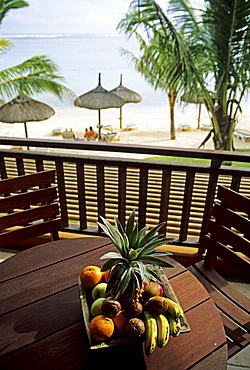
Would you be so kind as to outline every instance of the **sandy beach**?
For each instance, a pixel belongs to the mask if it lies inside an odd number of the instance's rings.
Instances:
[[[112,130],[116,132],[119,139],[117,142],[129,144],[150,145],[169,147],[188,148],[198,148],[209,132],[208,130],[197,129],[197,113],[195,108],[187,113],[183,112],[177,112],[175,119],[176,125],[176,140],[170,140],[169,123],[169,119],[167,115],[163,115],[162,112],[153,111],[143,112],[134,108],[125,112],[122,125],[122,129],[119,128],[119,113],[116,109],[110,110],[102,113],[102,123],[105,131],[105,126],[110,126]],[[97,127],[97,111],[84,110],[78,109],[70,108],[67,110],[60,110],[48,120],[40,122],[27,122],[29,138],[38,138],[63,140],[62,135],[53,135],[53,129],[59,129],[63,130],[72,128],[77,138],[83,139],[84,132],[86,127],[93,126],[94,130],[98,131]],[[20,123],[10,124],[0,122],[0,135],[4,137],[25,137],[24,130],[24,125]],[[250,117],[248,114],[240,118],[239,128],[250,131]],[[243,141],[235,137],[234,143],[237,149],[244,148],[250,148],[250,141]],[[181,131],[178,125],[187,123],[191,126],[190,130]],[[206,143],[204,149],[214,149],[212,139]],[[209,123],[209,119],[203,111],[201,123]],[[127,126],[132,124],[136,128],[132,130],[126,130]]]

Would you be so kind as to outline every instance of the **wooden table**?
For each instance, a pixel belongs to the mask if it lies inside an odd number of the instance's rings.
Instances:
[[[23,251],[0,264],[0,366],[1,370],[7,369],[11,370],[16,369],[34,370],[45,369],[104,369],[137,369],[170,369],[179,370],[195,367],[195,369],[226,369],[227,357],[226,339],[220,316],[207,292],[194,276],[181,265],[171,260],[175,268],[165,270],[171,284],[185,312],[186,318],[192,330],[188,333],[182,333],[176,338],[171,337],[166,347],[162,349],[157,348],[150,357],[144,356],[142,345],[137,344],[94,350],[89,349],[88,341],[82,317],[77,279],[83,267],[93,264],[101,265],[100,256],[114,248],[107,238],[80,238],[61,240],[49,243]]]

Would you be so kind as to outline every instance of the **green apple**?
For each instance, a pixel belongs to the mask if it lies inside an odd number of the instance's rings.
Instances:
[[[95,300],[99,298],[106,298],[107,296],[106,290],[107,286],[107,283],[100,283],[98,284],[93,288],[92,292],[92,296],[93,300]]]
[[[102,314],[102,305],[103,301],[107,298],[100,298],[96,299],[93,303],[91,307],[91,310],[90,311],[92,316],[94,317]]]

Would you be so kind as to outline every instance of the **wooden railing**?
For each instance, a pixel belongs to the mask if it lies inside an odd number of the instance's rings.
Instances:
[[[225,161],[237,161],[243,163],[250,162],[250,153],[231,152],[207,150],[185,149],[107,143],[9,138],[0,138],[0,145],[17,146],[36,148],[51,148],[50,152],[45,151],[29,150],[0,149],[0,170],[2,179],[19,175],[55,168],[57,172],[57,181],[63,226],[65,230],[83,233],[101,233],[96,224],[100,214],[112,223],[115,215],[124,225],[133,208],[137,210],[137,217],[140,228],[146,225],[152,227],[160,222],[166,222],[161,231],[164,235],[176,237],[175,243],[186,245],[199,246],[206,232],[208,222],[215,199],[218,184],[222,184],[250,197],[250,170],[245,167],[232,167],[221,163]],[[125,157],[133,154],[156,155],[195,158],[204,158],[209,160],[209,165],[142,159],[130,159]]]

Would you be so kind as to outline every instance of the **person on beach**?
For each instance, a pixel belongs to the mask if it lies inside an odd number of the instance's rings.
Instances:
[[[74,134],[72,129],[71,128],[69,132],[67,128],[66,128],[64,132],[62,133],[62,137],[65,139],[73,139],[74,141],[75,137],[75,134]]]
[[[72,133],[73,140],[74,138],[75,140],[75,135],[71,127],[70,129],[70,133]]]
[[[86,140],[93,140],[98,138],[98,136],[97,132],[94,131],[92,127],[93,126],[90,126],[88,131],[87,128],[84,136],[84,137],[88,139]]]

